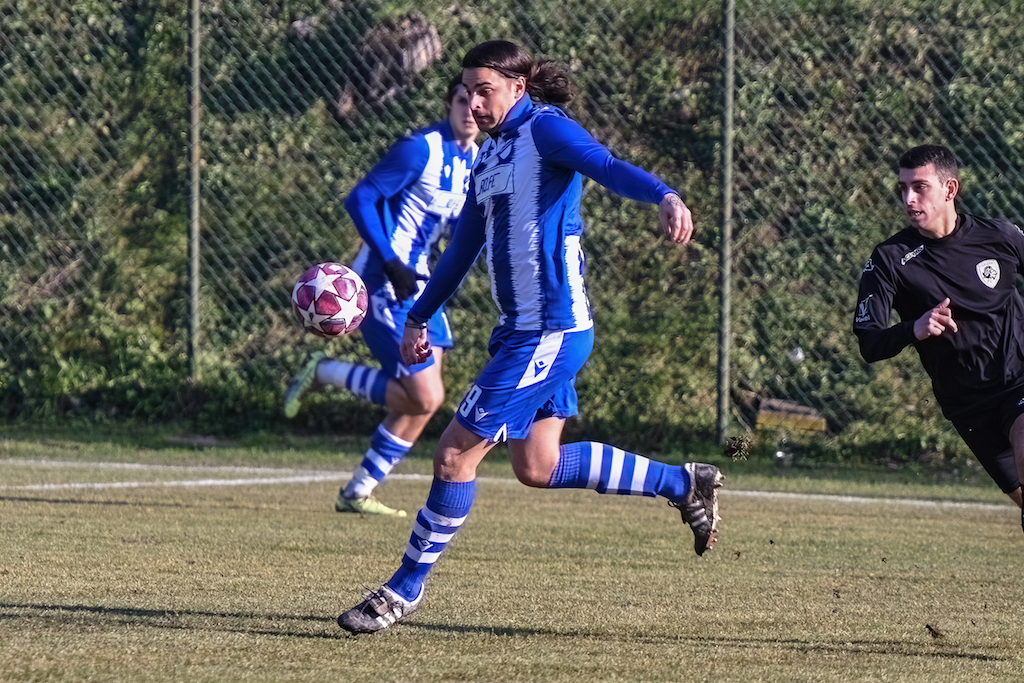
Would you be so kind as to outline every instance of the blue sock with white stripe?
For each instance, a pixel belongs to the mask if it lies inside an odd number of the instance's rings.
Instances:
[[[376,487],[394,468],[405,456],[411,448],[413,444],[392,434],[381,423],[372,437],[370,447],[349,483],[341,493],[345,498],[365,498],[370,495]]]
[[[475,496],[476,482],[446,482],[435,477],[425,506],[419,511],[401,566],[386,584],[405,600],[414,601],[420,596],[427,576],[452,538],[467,518]]]
[[[316,371],[316,380],[322,384],[347,389],[363,400],[379,405],[386,405],[386,389],[390,378],[381,370],[334,359],[325,359],[318,364]]]
[[[680,466],[666,464],[604,444],[593,442],[581,442],[560,446],[560,458],[549,483],[549,488],[561,488],[594,489],[598,492],[622,495],[662,496],[674,502],[680,502],[688,496],[690,489],[690,482]]]

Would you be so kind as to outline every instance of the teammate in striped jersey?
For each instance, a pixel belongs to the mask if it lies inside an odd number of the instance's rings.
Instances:
[[[694,231],[690,213],[680,196],[648,173],[615,158],[555,105],[567,103],[572,96],[567,70],[551,61],[536,62],[513,42],[491,41],[474,47],[464,58],[462,80],[469,92],[473,114],[481,130],[489,134],[472,177],[467,204],[432,279],[408,314],[401,352],[409,365],[429,359],[432,348],[426,328],[430,316],[451,296],[484,246],[499,320],[489,343],[491,358],[468,391],[435,451],[433,483],[425,506],[420,510],[399,569],[381,588],[338,618],[339,626],[351,632],[375,632],[390,626],[420,607],[428,573],[468,515],[475,496],[476,467],[492,446],[507,440],[515,474],[525,485],[542,488],[591,488],[601,493],[665,497],[694,531],[696,554],[701,555],[717,541],[717,490],[723,477],[716,467],[703,464],[669,465],[604,444],[591,442],[559,445],[565,420],[578,412],[574,381],[593,347],[593,324],[584,284],[584,257],[579,242],[584,227],[579,214],[583,174],[627,198],[658,205],[662,231],[675,243],[686,244]]]
[[[359,327],[364,340],[381,365],[380,369],[328,358],[321,352],[314,353],[290,384],[285,396],[285,414],[294,418],[306,391],[317,385],[348,389],[364,400],[387,407],[388,413],[372,437],[369,450],[348,484],[340,491],[334,507],[340,512],[405,516],[406,512],[385,506],[372,495],[375,488],[407,453],[445,397],[441,371],[443,353],[455,343],[445,313],[438,308],[425,323],[432,350],[424,363],[411,366],[401,362],[400,344],[407,314],[430,275],[428,260],[446,226],[457,218],[464,205],[471,171],[476,158],[478,128],[469,108],[468,92],[457,76],[450,82],[446,98],[448,118],[399,140],[350,194],[344,203],[365,243],[353,265],[370,292],[370,313]]]

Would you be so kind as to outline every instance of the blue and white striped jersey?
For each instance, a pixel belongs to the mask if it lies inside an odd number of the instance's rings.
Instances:
[[[396,298],[382,266],[385,262],[396,257],[422,275],[430,276],[428,259],[448,223],[458,216],[464,205],[469,185],[469,179],[478,148],[475,142],[467,152],[460,149],[448,121],[442,121],[405,137],[393,145],[385,156],[353,189],[344,203],[365,243],[352,265],[372,294],[383,287],[388,289],[391,299]]]
[[[577,123],[555,107],[534,104],[524,96],[509,112],[498,133],[483,145],[472,179],[466,205],[451,242],[435,270],[435,275],[408,316],[415,321],[425,320],[452,295],[485,244],[493,298],[499,310],[499,325],[519,330],[559,330],[588,329],[593,324],[584,281],[584,257],[580,242],[583,229],[580,208],[583,174],[627,198],[656,204],[673,191],[648,173],[615,158]]]

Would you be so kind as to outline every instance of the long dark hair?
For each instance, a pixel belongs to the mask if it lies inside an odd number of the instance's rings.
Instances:
[[[561,64],[550,60],[535,61],[527,51],[512,42],[500,40],[483,42],[471,49],[465,56],[462,62],[462,68],[489,68],[509,78],[525,77],[530,97],[542,102],[558,105],[566,104],[571,101],[574,95],[568,68]]]

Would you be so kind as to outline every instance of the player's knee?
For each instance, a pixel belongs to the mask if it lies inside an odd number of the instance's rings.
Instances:
[[[445,394],[443,386],[437,387],[419,387],[416,392],[411,392],[409,396],[409,407],[411,414],[420,415],[432,415],[440,408],[443,403],[445,398]]]
[[[461,471],[462,467],[462,462],[457,453],[453,451],[444,449],[439,449],[434,456],[433,463],[435,475],[442,479],[451,481],[455,479],[455,475]]]
[[[528,462],[513,462],[513,470],[518,480],[525,485],[537,488],[548,488],[550,484],[551,474],[550,468],[542,467],[538,463]]]
[[[404,385],[406,392],[406,398],[403,412],[409,415],[423,415],[430,416],[437,412],[444,400],[444,385],[439,382],[425,382],[421,383]]]

